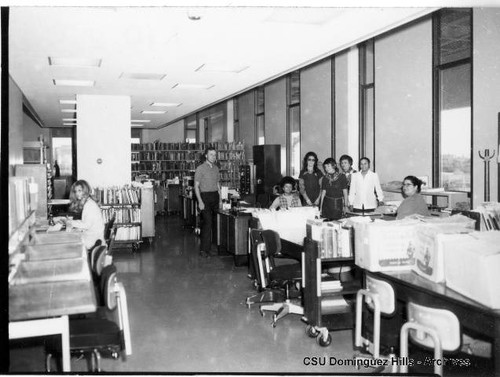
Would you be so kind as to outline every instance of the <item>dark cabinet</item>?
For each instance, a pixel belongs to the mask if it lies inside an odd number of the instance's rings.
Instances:
[[[273,187],[281,181],[281,145],[273,145],[269,144],[267,145],[259,145],[253,146],[253,155],[255,167],[256,189],[256,195],[267,194],[273,194]]]
[[[248,262],[248,231],[250,215],[241,213],[234,213],[227,211],[220,211],[217,215],[217,245],[220,252],[227,252],[233,255],[236,266],[246,265]]]

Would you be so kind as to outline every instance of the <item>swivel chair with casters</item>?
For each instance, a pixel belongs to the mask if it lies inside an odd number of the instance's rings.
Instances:
[[[274,255],[279,255],[281,251],[281,243],[279,234],[272,230],[262,230],[262,237],[265,247],[263,251],[268,269],[264,268],[264,273],[270,287],[281,289],[284,294],[284,301],[266,305],[261,305],[260,309],[261,315],[266,311],[274,311],[272,325],[274,328],[278,320],[289,314],[294,314],[303,315],[304,311],[303,306],[292,301],[291,292],[291,288],[298,285],[297,294],[294,300],[300,300],[300,284],[302,277],[302,267],[300,263],[296,263],[280,266],[276,266]]]
[[[100,356],[110,356],[116,360],[121,354],[124,359],[132,353],[130,330],[125,290],[122,283],[116,281],[116,271],[107,275],[106,281],[101,284],[103,290],[102,295],[104,299],[105,306],[98,309],[94,316],[70,320],[69,324],[70,342],[70,352],[72,356],[84,356],[90,359],[90,372],[100,372]],[[45,343],[46,361],[46,371],[51,372],[53,355],[60,361],[61,355],[61,342],[53,338]]]
[[[460,323],[458,319],[454,313],[448,310],[429,307],[417,304],[413,302],[409,302],[407,306],[407,313],[408,321],[402,326],[400,336],[400,355],[402,359],[408,357],[408,337],[415,344],[427,349],[434,349],[434,373],[443,377],[443,351],[454,352],[460,350],[462,338]],[[403,373],[408,373],[408,364],[402,364],[399,371]]]
[[[389,282],[377,278],[369,274],[365,274],[365,281],[366,288],[358,291],[356,297],[356,312],[355,335],[355,348],[370,352],[368,355],[359,354],[354,356],[356,360],[375,360],[382,359],[389,360],[388,364],[389,368],[379,367],[376,362],[372,363],[367,364],[376,368],[375,372],[380,372],[384,371],[397,372],[397,365],[392,363],[392,359],[396,357],[393,348],[387,357],[381,357],[380,352],[381,316],[388,317],[393,317],[396,312],[396,302],[394,288]],[[371,340],[362,336],[362,315],[363,301],[373,313],[373,339]]]

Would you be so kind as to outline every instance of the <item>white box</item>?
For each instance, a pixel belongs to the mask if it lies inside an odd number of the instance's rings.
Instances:
[[[355,255],[355,263],[361,267],[373,271],[393,271],[410,270],[415,262],[415,230],[420,221],[404,219],[405,220],[385,221],[379,220],[369,223],[354,223]]]
[[[500,309],[500,296],[499,292],[500,284],[500,231],[493,231],[491,232],[475,232],[468,234],[455,235],[446,239],[443,243],[443,248],[445,265],[446,285],[450,288],[482,304],[494,309]]]
[[[458,224],[456,223],[451,225],[447,224],[424,224],[416,226],[415,253],[415,263],[412,269],[418,274],[434,282],[445,282],[445,277],[443,246],[443,241],[456,234],[472,232],[472,229],[468,228],[465,224]]]

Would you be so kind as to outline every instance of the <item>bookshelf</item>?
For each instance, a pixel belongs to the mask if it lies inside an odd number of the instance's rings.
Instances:
[[[118,187],[94,188],[94,197],[100,207],[105,223],[108,224],[111,219],[116,218],[113,227],[115,231],[114,245],[131,245],[135,250],[142,241],[141,189],[130,186]]]
[[[193,175],[196,167],[202,163],[205,149],[209,147],[214,147],[217,152],[217,161],[220,171],[220,179],[221,185],[234,189],[240,189],[240,174],[239,169],[241,165],[245,163],[244,145],[240,142],[193,143],[165,143],[156,141],[152,143],[136,144],[132,144],[131,159],[132,181],[137,176],[146,175],[150,178],[164,182],[169,179],[173,179],[177,176],[181,181],[183,177]]]

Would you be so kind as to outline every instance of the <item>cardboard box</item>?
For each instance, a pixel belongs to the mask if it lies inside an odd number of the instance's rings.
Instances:
[[[494,309],[500,309],[500,296],[499,292],[500,282],[500,231],[493,231],[489,232],[475,232],[467,234],[447,235],[442,244],[443,246],[446,281],[446,285],[450,288],[482,304]]]
[[[391,271],[410,270],[415,262],[415,233],[416,227],[420,222],[416,220],[411,220],[405,219],[392,221],[375,220],[374,222],[366,223],[354,223],[355,263],[359,266],[374,272],[379,271]]]
[[[453,235],[463,233],[468,233],[474,231],[465,224],[452,223],[454,224],[421,224],[416,227],[415,252],[415,263],[412,268],[416,273],[434,282],[445,282],[445,277],[443,246],[443,240],[448,239],[447,235]]]

